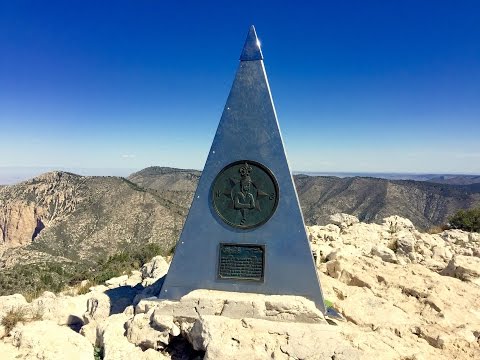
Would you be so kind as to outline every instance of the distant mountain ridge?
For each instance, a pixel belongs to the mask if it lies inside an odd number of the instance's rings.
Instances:
[[[467,185],[476,184],[480,183],[480,175],[442,175],[440,176],[436,176],[428,180],[430,182],[440,183],[442,184],[463,185]]]
[[[425,181],[401,180],[390,180],[368,177],[344,177],[346,178],[300,175],[294,175],[295,182],[305,220],[307,225],[322,224],[328,224],[330,214],[342,212],[357,216],[361,221],[374,222],[380,222],[385,217],[397,215],[409,218],[418,228],[427,229],[436,225],[444,224],[449,216],[459,209],[472,207],[480,204],[480,184],[462,185],[438,184]],[[169,171],[170,168],[150,167],[133,174],[127,178],[139,185],[153,190],[173,201],[181,188],[182,195],[177,201],[181,202],[183,206],[190,205],[201,171],[179,170]]]
[[[469,174],[410,173],[366,172],[339,172],[299,171],[293,171],[293,175],[303,175],[346,178],[344,177],[365,177],[378,178],[390,180],[405,180],[426,181],[442,183],[446,183],[454,185],[466,185],[476,183],[480,183],[480,174],[475,175]],[[52,172],[52,168],[26,167],[0,167],[0,187],[7,185],[13,185],[48,172]],[[102,168],[62,168],[55,171],[75,173],[84,176],[109,176],[126,177],[134,173],[134,169]],[[162,168],[167,172],[179,171],[202,172],[197,170],[190,170],[167,167],[152,166],[146,169],[158,169]],[[136,172],[141,172],[145,169]]]
[[[0,275],[4,273],[3,283],[34,287],[43,281],[49,281],[50,271],[62,273],[67,267],[70,274],[89,271],[108,259],[111,255],[126,254],[147,244],[155,244],[163,255],[171,253],[179,236],[200,177],[201,171],[158,167],[151,167],[132,174],[127,178],[108,176],[82,176],[65,172],[50,172],[18,184],[0,187]],[[361,177],[345,178],[296,175],[294,178],[306,224],[327,224],[331,214],[342,212],[354,215],[363,221],[378,222],[391,215],[399,215],[411,219],[416,226],[424,229],[444,223],[448,217],[460,208],[469,208],[480,204],[480,184],[464,185],[439,184],[420,181],[394,181],[382,179]],[[17,273],[23,279],[21,284],[16,280]]]

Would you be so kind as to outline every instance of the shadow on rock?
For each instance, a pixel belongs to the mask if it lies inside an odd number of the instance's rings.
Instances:
[[[163,276],[150,285],[145,287],[141,283],[133,287],[129,286],[122,286],[115,288],[106,290],[105,293],[110,299],[110,315],[123,313],[127,307],[131,305],[136,306],[140,300],[156,296],[160,293],[165,277]]]
[[[110,315],[116,314],[123,313],[128,306],[132,305],[134,299],[138,294],[143,292],[146,288],[139,284],[134,287],[128,286],[122,286],[115,288],[106,290],[105,293],[110,299]]]

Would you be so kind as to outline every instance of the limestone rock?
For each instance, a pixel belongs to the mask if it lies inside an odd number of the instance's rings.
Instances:
[[[111,309],[110,298],[105,293],[101,292],[92,292],[86,303],[86,310],[83,315],[83,319],[85,324],[87,324],[93,321],[99,321],[107,318],[110,314],[110,307]]]
[[[126,328],[126,338],[132,343],[144,349],[162,350],[169,342],[170,327],[160,326],[158,321],[153,324],[152,319],[154,309],[145,314],[139,314],[128,320],[125,326]],[[172,321],[172,327],[173,325],[173,319]]]
[[[457,244],[465,244],[469,242],[469,233],[462,230],[454,229],[450,230],[446,230],[441,233],[441,237],[447,242]]]
[[[10,310],[22,307],[27,305],[27,302],[24,296],[20,294],[15,294],[11,295],[5,296],[0,296],[0,321]]]
[[[396,215],[394,215],[383,219],[383,225],[387,228],[390,233],[395,233],[403,230],[410,231],[415,230],[415,226],[413,224],[410,220]]]
[[[344,245],[342,246],[334,249],[326,256],[326,260],[331,261],[329,260],[334,260],[340,258],[347,258],[359,256],[362,254],[362,249],[352,245]]]
[[[372,255],[380,257],[383,261],[394,263],[397,263],[397,258],[394,252],[390,249],[383,245],[377,245],[372,248]]]
[[[40,297],[34,300],[29,304],[30,312],[41,315],[43,320],[53,320],[59,325],[83,325],[83,314],[85,313],[87,306],[87,301],[89,294],[87,294],[76,296],[56,295],[50,292],[44,292]]]
[[[411,232],[405,231],[401,231],[395,234],[396,242],[397,252],[404,255],[408,255],[414,252],[415,250],[415,246],[417,241],[415,237]]]
[[[326,260],[334,250],[330,245],[320,244],[311,244],[312,253],[314,257],[316,265],[317,267],[318,265]]]
[[[159,279],[165,275],[168,271],[169,265],[162,256],[156,256],[149,262],[144,265],[141,269],[143,279],[150,278],[155,281]]]
[[[13,340],[12,344],[17,347],[22,355],[21,359],[30,360],[38,359],[51,360],[65,359],[78,360],[91,360],[93,357],[93,347],[85,338],[67,327],[58,326],[54,321],[40,321],[30,323],[17,327],[13,331]]]
[[[465,281],[469,281],[474,283],[480,285],[480,258],[476,257],[469,256],[455,255],[450,261],[447,267],[443,270],[442,274],[445,275],[454,277]]]
[[[316,225],[308,227],[309,238],[310,242],[314,243],[321,242],[334,242],[338,240],[340,236],[340,228],[333,224],[329,224],[325,226],[320,226]]]
[[[127,285],[133,287],[141,283],[143,279],[142,273],[139,271],[135,270],[131,272],[131,275],[130,275],[125,283],[125,285]]]
[[[92,346],[99,346],[99,341],[97,337],[97,329],[99,325],[96,321],[91,321],[87,324],[83,325],[80,329],[79,333],[87,339]]]
[[[123,314],[116,314],[109,317],[107,321],[100,325],[98,329],[99,341],[99,345],[103,348],[104,356],[104,360],[129,360],[133,359],[144,360],[158,360],[169,359],[166,356],[152,349],[148,349],[145,351],[138,347],[128,341],[127,337],[124,336],[125,330],[124,325],[131,319]]]
[[[352,215],[347,214],[343,213],[338,213],[330,216],[330,220],[333,224],[338,226],[341,228],[346,228],[354,224],[359,223],[359,222],[358,218]]]
[[[480,327],[480,300],[477,286],[471,283],[440,275],[419,264],[399,265],[381,261],[376,257],[359,256],[351,258],[341,258],[322,264],[321,269],[327,276],[321,277],[324,294],[345,317],[347,321],[343,326],[343,332],[365,356],[369,351],[377,351],[384,354],[371,358],[394,359],[414,359],[421,355],[426,359],[468,359],[480,357],[479,334],[476,329]],[[472,333],[477,338],[473,341]]]
[[[2,325],[0,325],[0,340],[4,338],[7,334],[7,332],[6,328]]]
[[[233,360],[248,359],[303,359],[308,360],[319,359],[360,359],[360,352],[352,346],[332,326],[319,324],[302,324],[282,323],[256,319],[227,319],[222,317],[206,315],[196,321],[188,336],[195,350],[205,351],[205,360],[218,359],[229,359]]]
[[[156,316],[161,314],[172,316],[175,318],[195,319],[205,315],[215,315],[224,317],[240,319],[243,318],[255,318],[281,321],[307,323],[325,323],[324,315],[316,307],[312,301],[302,297],[286,295],[269,295],[245,293],[239,293],[210,290],[195,290],[181,298],[180,301],[158,300],[157,301],[145,300],[140,301],[136,308],[136,314],[144,312],[149,312],[155,309]]]
[[[112,278],[106,281],[105,280],[105,285],[109,287],[109,288],[122,286],[125,285],[128,279],[128,275],[123,275],[121,276]]]
[[[2,360],[18,360],[22,358],[22,354],[20,352],[16,347],[9,343],[6,343],[0,342],[0,352]]]
[[[469,242],[474,243],[480,243],[480,233],[470,232],[472,233],[468,233],[468,236]]]

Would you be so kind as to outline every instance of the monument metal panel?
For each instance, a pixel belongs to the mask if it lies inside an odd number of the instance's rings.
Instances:
[[[314,301],[319,309],[325,312],[323,297],[307,236],[298,198],[287,159],[266,75],[258,39],[252,25],[247,37],[239,66],[189,212],[168,273],[161,291],[161,298],[177,299],[195,289],[208,289],[269,294],[279,294],[304,296]],[[263,249],[261,266],[263,276],[259,277],[260,251],[250,251],[254,258],[249,260],[258,268],[247,273],[241,262],[249,256],[226,254],[227,249],[239,251],[239,254],[248,253],[247,249],[253,245]]]
[[[264,246],[258,245],[221,244],[219,248],[218,273],[219,279],[231,279],[244,280],[263,281],[264,267]]]

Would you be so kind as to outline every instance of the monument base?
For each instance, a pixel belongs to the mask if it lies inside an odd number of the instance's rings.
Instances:
[[[222,316],[234,319],[253,318],[274,321],[310,323],[327,323],[322,313],[311,300],[299,296],[285,295],[270,295],[199,289],[191,292],[176,301],[153,298],[142,299],[135,308],[135,314],[155,311],[155,314],[184,318],[196,319],[207,315]]]

